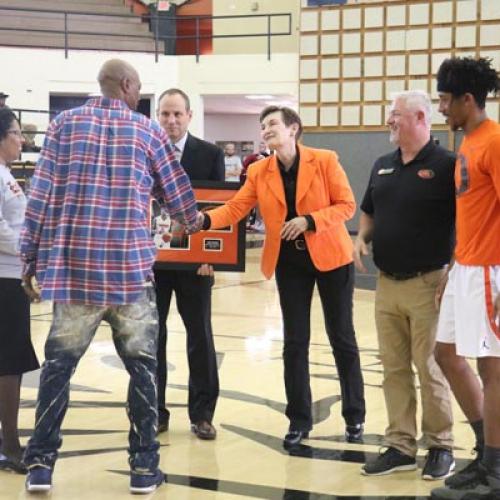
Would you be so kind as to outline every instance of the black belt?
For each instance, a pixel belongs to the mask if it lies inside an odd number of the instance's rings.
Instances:
[[[293,240],[283,240],[284,243],[293,247],[297,250],[303,251],[308,249],[307,248],[306,243],[304,239],[297,239]]]
[[[398,281],[402,281],[412,279],[426,274],[434,271],[442,269],[442,265],[438,267],[434,267],[427,269],[419,271],[411,272],[404,272],[396,273],[381,271],[384,276],[390,279]]]

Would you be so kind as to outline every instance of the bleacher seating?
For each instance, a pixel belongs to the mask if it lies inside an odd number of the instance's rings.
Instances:
[[[68,31],[89,34],[68,34],[68,45],[70,49],[88,49],[151,52],[155,51],[155,44],[147,23],[138,15],[133,15],[129,6],[126,6],[123,0],[15,0],[0,0],[0,46],[19,46],[53,48],[64,48],[64,11],[85,13],[85,15],[72,14],[68,15]],[[36,9],[40,12],[14,10],[2,10],[2,7],[21,9]],[[113,14],[123,15],[129,17],[114,17]],[[54,10],[58,12],[42,12]]]

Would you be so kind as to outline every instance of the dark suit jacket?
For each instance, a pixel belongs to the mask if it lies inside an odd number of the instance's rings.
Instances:
[[[188,133],[188,135],[180,162],[191,180],[203,180],[224,181],[225,177],[224,154],[221,148],[211,143],[198,138]]]

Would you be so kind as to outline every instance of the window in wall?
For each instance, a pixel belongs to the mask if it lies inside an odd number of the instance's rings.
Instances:
[[[81,106],[91,97],[87,94],[57,95],[51,94],[49,98],[49,109],[51,113],[56,113]],[[137,111],[148,117],[151,115],[151,97],[144,97],[140,99],[138,106]]]

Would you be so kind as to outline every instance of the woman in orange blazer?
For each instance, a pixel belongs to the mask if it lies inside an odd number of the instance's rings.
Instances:
[[[206,213],[204,229],[224,227],[243,219],[258,202],[266,230],[261,265],[262,272],[269,280],[275,272],[284,324],[284,348],[283,353],[287,402],[286,414],[291,422],[283,444],[288,447],[299,444],[312,428],[311,393],[310,389],[308,354],[310,335],[310,311],[314,287],[317,283],[323,309],[327,333],[333,352],[339,376],[342,399],[342,412],[346,425],[346,439],[351,442],[361,441],[365,414],[364,394],[359,355],[352,320],[352,301],[354,281],[354,271],[352,261],[352,242],[344,223],[355,213],[355,200],[346,176],[334,152],[310,148],[296,144],[303,130],[300,118],[291,108],[269,106],[262,111],[260,118],[263,140],[275,154],[252,164],[248,171],[246,182],[234,197],[223,206]]]

